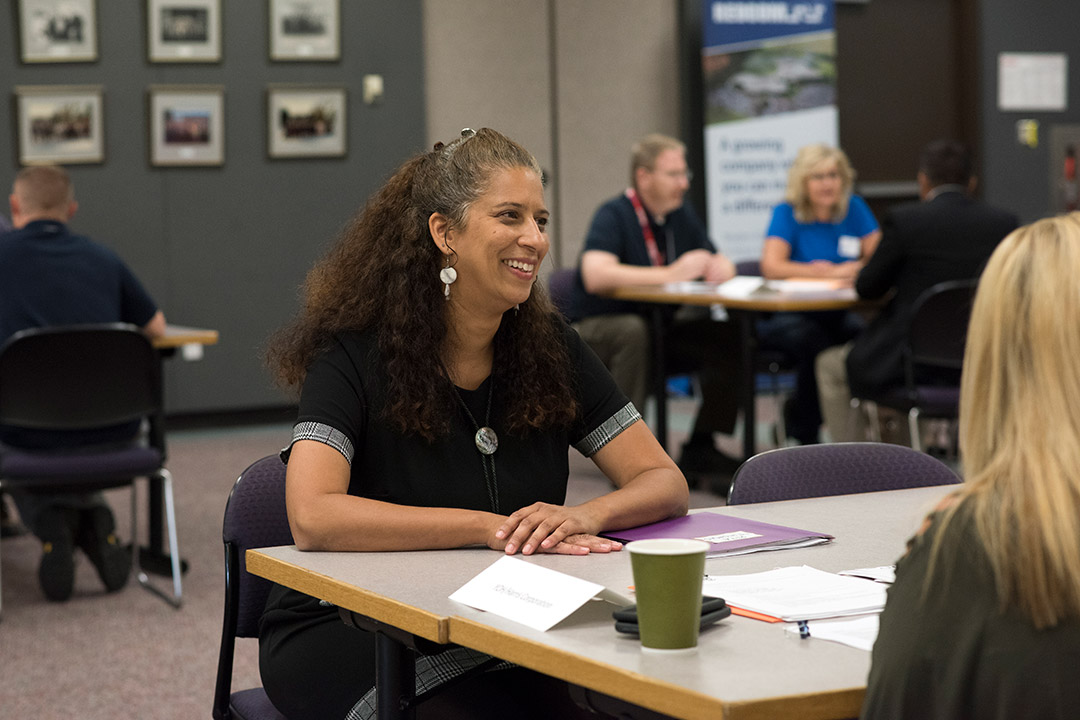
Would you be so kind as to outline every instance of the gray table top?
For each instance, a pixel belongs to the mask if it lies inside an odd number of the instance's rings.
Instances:
[[[614,632],[610,604],[592,601],[545,633],[449,600],[449,595],[500,557],[489,549],[378,553],[316,553],[281,547],[249,551],[248,564],[250,571],[433,640],[470,646],[534,669],[678,717],[852,717],[858,714],[870,662],[870,653],[823,640],[803,640],[785,631],[785,626],[734,616],[703,631],[696,653],[674,656],[645,653],[636,639]],[[944,486],[718,508],[712,511],[832,534],[836,539],[827,545],[706,560],[706,572],[711,575],[740,574],[804,564],[829,572],[894,563],[927,512],[955,486]],[[582,557],[546,555],[524,558],[530,562],[604,585],[625,595],[633,581],[627,552]]]

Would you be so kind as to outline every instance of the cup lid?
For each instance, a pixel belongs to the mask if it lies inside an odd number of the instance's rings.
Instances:
[[[642,554],[659,555],[684,555],[705,552],[711,547],[709,543],[702,540],[683,538],[649,538],[630,542],[625,547],[629,552]]]

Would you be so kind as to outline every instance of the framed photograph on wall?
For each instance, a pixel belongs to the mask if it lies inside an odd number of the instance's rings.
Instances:
[[[276,61],[334,61],[340,59],[340,0],[269,0],[270,59]]]
[[[20,57],[23,63],[67,62],[90,62],[98,60],[96,0],[17,0],[19,37],[21,52]]]
[[[153,85],[149,91],[150,161],[153,166],[217,166],[224,164],[224,85]]]
[[[347,123],[347,96],[345,87],[329,87],[309,85],[279,85],[270,87],[268,91],[268,153],[271,158],[339,157],[346,155]]]
[[[104,161],[103,94],[102,86],[15,86],[19,155],[21,165],[53,164],[100,163]]]
[[[221,9],[220,0],[147,0],[148,55],[151,62],[220,62],[222,55]]]

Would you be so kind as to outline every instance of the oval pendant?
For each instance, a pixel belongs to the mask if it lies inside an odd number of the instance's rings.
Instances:
[[[455,268],[451,267],[445,267],[440,272],[440,280],[447,285],[454,283],[457,278],[457,273]]]
[[[494,430],[489,427],[483,427],[476,431],[474,439],[476,446],[481,453],[485,455],[492,455],[497,450],[498,444],[498,439]]]

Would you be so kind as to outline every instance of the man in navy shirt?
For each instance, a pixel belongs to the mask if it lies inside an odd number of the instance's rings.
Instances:
[[[699,280],[721,282],[735,276],[734,263],[716,251],[699,219],[684,201],[690,179],[683,142],[654,133],[639,140],[632,148],[630,189],[602,205],[595,214],[584,245],[575,300],[575,327],[608,367],[619,386],[642,411],[649,358],[647,307],[613,299],[601,295],[620,286]],[[703,399],[689,439],[678,461],[684,473],[731,474],[738,463],[715,449],[713,434],[733,432],[739,405],[739,355],[737,334],[730,323],[714,321],[704,308],[682,308],[669,320],[667,370],[698,373]]]
[[[124,322],[137,325],[151,338],[165,333],[165,317],[131,271],[113,251],[82,236],[72,234],[66,225],[78,208],[68,173],[55,165],[24,168],[16,177],[9,200],[14,230],[0,236],[0,344],[21,330],[36,327],[91,323]],[[113,516],[101,493],[74,493],[52,494],[20,492],[11,493],[24,523],[43,541],[43,554],[38,575],[44,594],[51,600],[67,600],[73,592],[75,545],[81,548],[91,560],[109,592],[123,588],[130,570],[128,554],[117,543]],[[126,425],[79,433],[48,432],[0,426],[0,443],[25,448],[46,449],[132,439],[138,431],[138,426]]]

